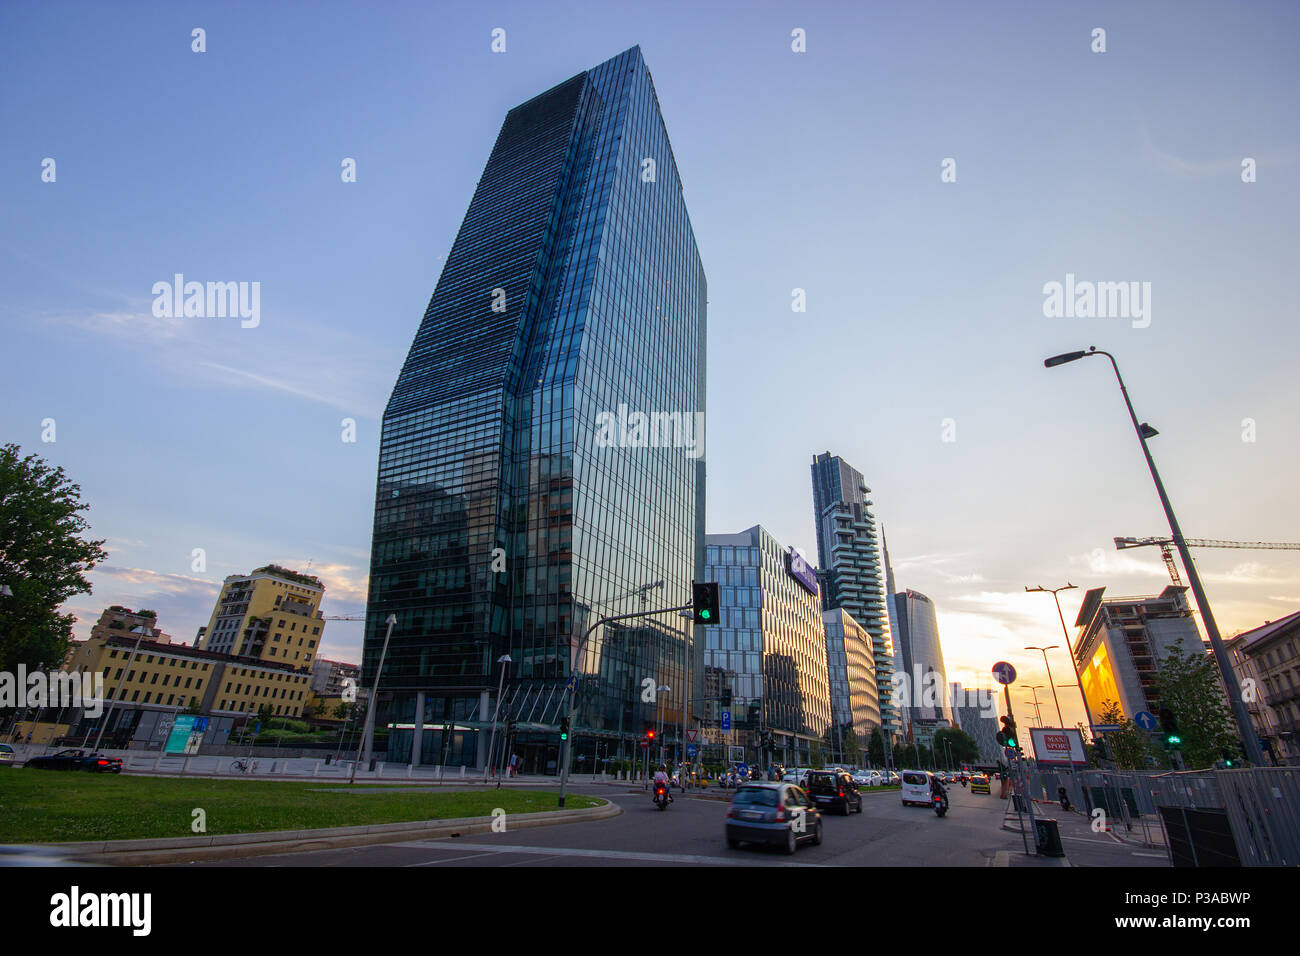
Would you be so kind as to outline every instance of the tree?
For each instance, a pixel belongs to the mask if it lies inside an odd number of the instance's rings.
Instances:
[[[958,728],[945,728],[937,731],[935,735],[935,749],[942,763],[950,752],[953,759],[959,763],[977,763],[980,757],[978,744],[970,735]]]
[[[880,728],[877,727],[872,730],[868,745],[868,758],[873,766],[883,766],[885,761],[884,739]]]
[[[825,766],[824,750],[822,744],[815,740],[811,745],[810,750],[810,763],[813,768],[820,769]]]
[[[1121,729],[1104,735],[1108,752],[1117,769],[1126,770],[1148,770],[1153,753],[1149,736],[1128,718],[1117,701],[1104,701],[1101,710],[1099,722],[1104,725],[1111,724],[1116,725]]]
[[[63,663],[71,640],[72,614],[59,614],[59,607],[74,594],[92,592],[85,575],[107,557],[102,541],[82,538],[90,525],[82,513],[90,507],[80,501],[80,486],[70,481],[61,467],[53,467],[34,454],[19,458],[20,447],[15,444],[0,445],[0,585],[6,586],[13,595],[0,595],[0,670],[14,672],[18,665],[54,667]]]
[[[197,697],[191,699],[189,703],[183,711],[184,714],[198,716],[202,713],[200,705]]]
[[[1156,680],[1156,687],[1162,706],[1174,712],[1182,742],[1178,747],[1189,770],[1210,767],[1221,758],[1224,750],[1239,752],[1240,746],[1235,724],[1213,659],[1207,653],[1189,657],[1175,645],[1161,662]]]
[[[344,720],[348,718],[351,712],[351,709],[347,703],[339,703],[333,710],[333,715],[335,719]]]
[[[843,756],[846,763],[856,766],[862,762],[862,748],[858,737],[852,727],[844,729],[843,740]]]

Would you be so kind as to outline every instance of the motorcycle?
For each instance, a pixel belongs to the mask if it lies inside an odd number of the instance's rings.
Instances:
[[[946,795],[936,794],[932,795],[932,800],[937,817],[943,817],[947,811],[948,807],[948,803]]]
[[[669,797],[666,785],[660,783],[655,785],[654,802],[658,809],[662,811],[665,810],[669,802]]]

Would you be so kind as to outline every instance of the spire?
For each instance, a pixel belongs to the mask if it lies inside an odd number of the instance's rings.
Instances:
[[[880,527],[883,557],[886,575],[886,594],[890,595],[895,593],[895,584],[891,566],[889,560],[887,545],[883,523],[881,522]]]

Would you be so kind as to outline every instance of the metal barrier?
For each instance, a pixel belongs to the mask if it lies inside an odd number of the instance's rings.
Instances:
[[[1140,830],[1144,844],[1165,849],[1174,857],[1184,853],[1196,858],[1196,847],[1187,845],[1196,835],[1190,821],[1209,821],[1205,813],[1177,813],[1170,816],[1171,811],[1203,811],[1225,814],[1238,857],[1242,866],[1300,866],[1300,768],[1265,767],[1244,769],[1154,773],[1150,772],[1089,770],[1057,774],[1047,773],[1031,781],[1031,787],[1041,787],[1049,800],[1056,795],[1057,787],[1064,786],[1074,807],[1091,816],[1100,807],[1112,829],[1120,825],[1135,838]],[[1179,821],[1176,834],[1169,834],[1166,817]]]

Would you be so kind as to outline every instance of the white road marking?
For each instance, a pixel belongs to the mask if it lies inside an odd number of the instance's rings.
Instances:
[[[664,862],[668,863],[747,866],[753,864],[750,859],[680,854],[666,854],[598,849],[562,848],[531,846],[510,846],[475,844],[453,844],[440,841],[414,841],[409,843],[387,844],[383,846],[399,848],[418,848],[470,852],[480,855],[484,853],[510,853],[555,856],[615,859],[643,862]],[[814,866],[819,865],[789,861],[779,865],[800,866]],[[430,861],[406,866],[422,866],[437,865],[443,861]]]

